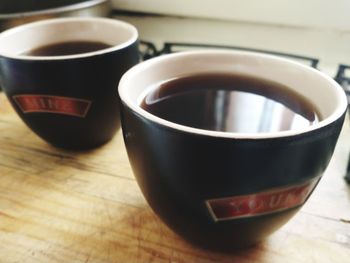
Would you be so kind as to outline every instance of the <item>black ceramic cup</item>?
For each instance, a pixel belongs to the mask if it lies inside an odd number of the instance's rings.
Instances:
[[[122,127],[125,143],[132,168],[138,183],[147,201],[154,211],[170,228],[183,237],[204,247],[215,249],[229,249],[251,245],[260,241],[276,230],[289,220],[307,200],[320,179],[331,158],[343,123],[347,105],[345,94],[339,85],[333,80],[317,70],[278,57],[246,52],[220,51],[198,51],[167,55],[146,61],[132,68],[122,78],[118,88],[122,104]],[[236,133],[204,130],[177,124],[151,114],[139,106],[152,84],[178,77],[210,72],[233,73],[253,76],[270,80],[286,85],[312,102],[322,116],[321,121],[302,130],[261,133]]]
[[[139,62],[137,44],[138,46],[138,34],[136,28],[129,24],[124,22],[106,18],[66,18],[52,19],[26,24],[6,31],[0,34],[0,83],[13,107],[24,122],[40,137],[54,146],[71,149],[84,149],[98,146],[110,140],[120,127],[119,101],[117,93],[118,83],[122,75],[131,67]],[[33,55],[29,51],[45,46],[58,43],[80,41],[100,42],[109,45],[104,48],[89,52],[66,55]]]

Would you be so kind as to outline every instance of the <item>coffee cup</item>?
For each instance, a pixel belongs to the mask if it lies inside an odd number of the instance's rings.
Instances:
[[[55,146],[70,149],[86,149],[99,146],[109,141],[120,127],[119,108],[117,92],[117,85],[123,73],[139,62],[138,47],[138,34],[135,27],[127,23],[113,19],[92,17],[79,17],[75,18],[61,18],[44,20],[23,25],[7,30],[0,34],[0,83],[13,107],[21,118],[33,132],[49,143]]]
[[[203,51],[182,52],[166,55],[143,62],[129,70],[122,78],[118,89],[121,101],[121,115],[123,135],[129,159],[136,179],[148,203],[153,210],[168,226],[185,239],[206,248],[225,250],[255,244],[264,239],[283,225],[303,206],[317,185],[332,156],[344,119],[347,107],[346,97],[342,89],[333,79],[314,69],[298,63],[274,56],[250,52],[209,50]],[[212,80],[208,78],[195,86],[189,77],[210,75],[219,78],[226,74],[244,77],[248,83],[252,83],[250,79],[266,81],[277,84],[271,95],[285,93],[284,88],[304,98],[314,107],[319,119],[297,129],[253,131],[232,131],[204,128],[180,122],[184,118],[191,116],[197,106],[203,107],[198,112],[214,108],[209,102],[213,95],[207,96],[204,104],[192,104],[194,100],[172,103],[173,112],[162,116],[164,107],[158,112],[149,110],[142,106],[149,94],[156,97],[153,102],[166,102],[173,96],[178,98],[188,92],[188,83],[192,83],[196,89],[201,90],[203,85]],[[228,93],[220,91],[215,98],[219,110],[214,111],[220,118],[226,118],[220,107],[228,101]],[[239,106],[233,107],[238,119],[246,113]],[[273,120],[277,118],[284,124],[288,115],[271,115]],[[184,112],[178,123],[171,118],[180,111]],[[296,105],[295,97],[287,95],[285,99],[290,100],[289,105]],[[156,90],[155,87],[164,87],[169,90]],[[259,95],[261,90],[252,92]]]

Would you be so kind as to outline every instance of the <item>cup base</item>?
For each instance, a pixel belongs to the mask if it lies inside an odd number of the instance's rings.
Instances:
[[[106,144],[113,139],[114,136],[100,141],[93,141],[89,142],[83,141],[72,141],[66,142],[68,141],[60,142],[54,142],[56,143],[46,142],[56,148],[62,149],[66,150],[79,151],[91,150],[97,148]]]
[[[159,211],[157,213],[168,226],[172,230],[181,237],[190,243],[203,249],[221,252],[228,252],[251,247],[257,245],[277,230],[287,222],[296,214],[300,207],[296,207],[288,210],[266,215],[219,222],[211,223],[205,220],[201,220],[187,215],[186,218],[180,216],[176,217],[173,215],[169,217],[163,214]]]

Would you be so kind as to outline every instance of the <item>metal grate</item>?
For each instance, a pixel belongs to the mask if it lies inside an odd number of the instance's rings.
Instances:
[[[151,42],[141,40],[139,43],[139,52],[142,60],[146,60],[157,56],[160,55],[158,50],[156,49],[155,45]]]
[[[350,65],[348,65],[340,64],[338,70],[338,71],[334,79],[343,87],[347,95],[349,104],[350,106]]]
[[[180,51],[202,49],[221,49],[234,50],[249,51],[262,53],[275,55],[287,58],[298,61],[304,64],[317,68],[319,61],[318,59],[309,57],[290,54],[285,53],[259,49],[247,48],[237,46],[215,45],[206,44],[184,43],[170,43],[168,42],[164,44],[164,49],[163,47],[162,53],[166,54],[167,53],[172,53]]]
[[[142,59],[146,60],[150,58],[164,54],[175,53],[175,52],[192,50],[201,49],[201,50],[206,49],[218,49],[235,50],[250,51],[262,53],[275,55],[291,59],[302,63],[312,67],[317,68],[319,61],[318,59],[309,57],[291,54],[285,53],[266,50],[247,48],[235,46],[217,45],[204,44],[192,43],[185,43],[165,42],[162,48],[157,50],[157,49],[153,43],[148,41],[140,41],[140,50]]]
[[[350,65],[346,65],[342,64],[340,65],[339,66],[338,71],[335,77],[335,80],[343,87],[345,92],[347,96],[348,102],[349,107],[350,105]],[[347,170],[347,173],[345,177],[346,181],[350,184],[350,156],[349,158]]]

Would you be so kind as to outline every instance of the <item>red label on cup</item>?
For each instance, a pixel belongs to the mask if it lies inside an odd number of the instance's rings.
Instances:
[[[17,95],[12,97],[24,114],[25,113],[42,112],[49,113],[53,113],[69,115],[84,118],[86,115],[91,105],[91,101],[87,100],[67,97],[54,96],[46,95]]]
[[[316,178],[308,182],[299,185],[275,189],[269,191],[252,194],[208,200],[205,202],[212,216],[215,221],[229,220],[239,218],[249,217],[277,212],[289,209],[303,204],[314,188],[319,180],[319,178]]]

